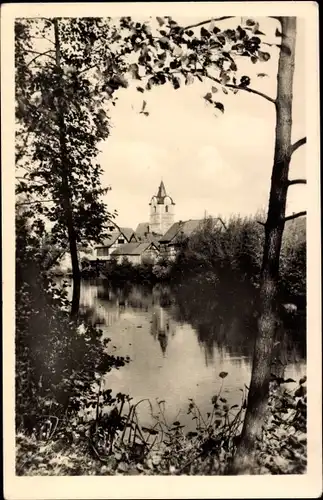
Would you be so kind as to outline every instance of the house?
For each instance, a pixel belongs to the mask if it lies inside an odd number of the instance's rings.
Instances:
[[[141,243],[142,242],[136,243],[130,243],[122,245],[115,249],[111,254],[111,258],[114,258],[120,264],[125,259],[126,259],[133,264],[141,264],[147,261],[154,262],[158,259],[159,255],[159,249],[152,241],[151,243],[147,242]]]
[[[95,260],[109,260],[112,253],[118,248],[123,245],[130,243],[137,243],[138,239],[136,236],[134,231],[130,228],[124,228],[116,226],[112,226],[108,228],[109,233],[108,236],[102,243],[95,246],[92,259]]]
[[[193,220],[191,219],[187,221],[181,221],[174,223],[171,227],[159,241],[161,253],[162,256],[170,259],[174,259],[177,253],[184,241],[188,238],[196,231],[202,228],[204,224],[212,219],[205,219]],[[224,223],[223,223],[222,219],[218,218],[212,218],[213,223],[221,225],[222,228]]]

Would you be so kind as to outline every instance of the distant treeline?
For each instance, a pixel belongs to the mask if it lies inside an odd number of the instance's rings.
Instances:
[[[247,287],[255,291],[259,288],[264,238],[264,228],[259,217],[244,217],[236,216],[230,218],[226,223],[226,229],[211,219],[206,219],[204,224],[188,238],[183,240],[174,262],[163,258],[156,263],[147,261],[140,265],[133,265],[126,259],[119,265],[115,260],[93,263],[83,262],[83,277],[103,276],[113,282],[154,283],[162,281],[177,283],[190,281],[196,285],[221,285],[221,290],[238,291],[241,286],[244,291]],[[305,306],[306,288],[306,224],[305,219],[297,219],[286,224],[280,261],[280,291],[282,300],[286,301],[291,300],[298,302],[301,307]]]

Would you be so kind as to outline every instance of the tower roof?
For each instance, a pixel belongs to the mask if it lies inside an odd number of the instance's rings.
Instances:
[[[164,198],[166,195],[166,191],[163,181],[161,181],[158,191],[157,196],[157,198]]]
[[[174,205],[175,205],[172,198],[166,193],[166,190],[163,181],[161,181],[161,182],[158,189],[157,195],[153,197],[157,202],[159,204],[164,204],[164,201],[166,197],[170,199],[170,202]]]

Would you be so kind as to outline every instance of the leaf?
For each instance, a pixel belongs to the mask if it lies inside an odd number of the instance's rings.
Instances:
[[[118,465],[117,470],[123,472],[127,472],[128,468],[128,464],[125,462],[120,462]]]
[[[295,391],[294,396],[297,397],[304,397],[306,394],[306,387],[305,387],[302,385]]]
[[[251,27],[255,25],[257,23],[252,19],[247,19],[246,24],[247,26]]]
[[[202,26],[200,31],[201,37],[205,37],[209,38],[211,35],[209,31],[204,27]]]
[[[165,24],[165,20],[164,19],[160,17],[156,17],[157,23],[158,21],[159,26],[163,26]]]
[[[218,92],[218,88],[214,86],[212,86],[211,89],[212,93],[214,93]]]
[[[275,35],[277,37],[282,37],[282,33],[280,32],[278,28],[276,28]]]
[[[281,51],[285,54],[289,56],[290,54],[291,56],[291,51],[289,47],[283,44],[281,45],[277,45],[278,49],[279,47]]]
[[[267,52],[258,51],[258,56],[260,61],[265,62],[267,62],[270,58],[271,57],[269,53]]]
[[[264,77],[268,77],[268,74],[264,73],[259,73],[258,72],[257,77],[263,78]]]
[[[192,84],[194,82],[194,78],[192,74],[190,73],[189,72],[186,76],[185,83],[187,85]]]
[[[227,403],[227,400],[226,399],[221,397],[220,400],[221,402],[226,403]]]
[[[299,380],[299,384],[301,385],[305,383],[307,381],[307,377],[305,376],[303,377]]]
[[[207,101],[211,103],[213,102],[212,99],[212,93],[210,92],[208,92],[203,98]]]
[[[296,381],[294,379],[290,378],[289,378],[283,381],[285,382],[282,383],[296,383]]]
[[[175,421],[174,423],[173,421],[173,426],[179,426],[180,424],[180,422],[179,421]]]
[[[219,377],[223,379],[226,377],[227,377],[228,373],[229,372],[225,372],[223,371],[219,373]],[[221,103],[217,103],[215,104],[219,104]],[[223,107],[222,104],[221,106]],[[218,107],[217,105],[216,107]]]
[[[139,75],[139,68],[137,64],[135,63],[134,63],[129,66],[129,69],[131,73],[133,78],[136,79],[140,80],[141,79]]]
[[[147,104],[148,103],[144,100],[142,104],[142,108],[141,111],[142,113],[145,109]]]
[[[179,88],[180,88],[180,79],[177,77],[173,77],[172,79],[172,83],[175,90]]]
[[[240,407],[239,406],[238,404],[235,404],[231,406],[231,409],[236,408]]]
[[[138,91],[142,93],[144,93],[144,89],[141,87],[137,87],[137,91]]]
[[[226,85],[230,80],[230,77],[227,72],[222,70],[220,74],[220,78],[221,82],[222,85]]]

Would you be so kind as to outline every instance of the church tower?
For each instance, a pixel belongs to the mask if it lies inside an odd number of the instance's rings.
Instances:
[[[165,187],[162,180],[158,189],[157,195],[153,196],[150,203],[150,231],[162,235],[164,235],[167,231],[174,223],[174,210],[175,204],[172,199],[169,195],[167,195]]]

